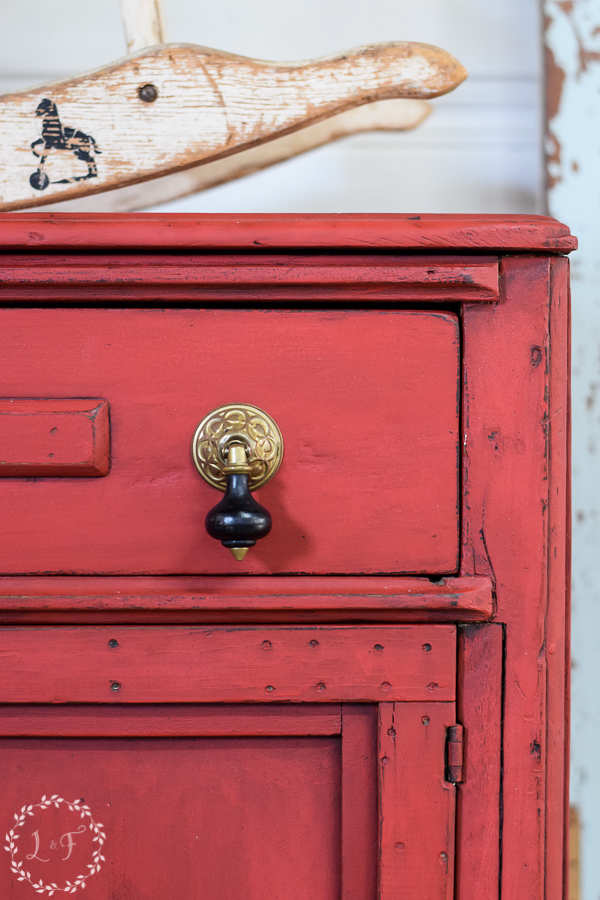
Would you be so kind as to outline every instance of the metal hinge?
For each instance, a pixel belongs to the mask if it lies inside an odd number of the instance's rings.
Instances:
[[[453,784],[462,783],[463,779],[463,743],[464,729],[462,725],[458,724],[454,726],[448,727],[446,739],[446,781]]]

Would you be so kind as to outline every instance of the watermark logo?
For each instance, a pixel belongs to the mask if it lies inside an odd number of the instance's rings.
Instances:
[[[19,881],[28,881],[36,891],[49,897],[56,892],[75,893],[79,887],[85,887],[87,879],[98,872],[105,859],[102,851],[106,838],[102,824],[94,821],[89,807],[81,800],[70,802],[56,794],[48,798],[45,794],[39,803],[24,805],[19,812],[14,814],[15,824],[6,835],[7,844],[4,849],[11,855],[11,869]],[[74,872],[85,866],[87,873],[53,881],[49,880],[59,872],[64,873],[67,862]],[[75,827],[77,819],[83,820]],[[85,857],[92,862],[85,863]]]

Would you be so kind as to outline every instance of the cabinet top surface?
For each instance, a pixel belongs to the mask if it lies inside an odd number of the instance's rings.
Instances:
[[[513,215],[285,214],[170,214],[136,213],[130,214],[0,213],[0,250],[63,250],[123,248],[144,250],[177,249],[217,250],[222,249],[250,250],[303,248],[388,251],[477,251],[567,253],[577,248],[577,240],[571,235],[568,227],[549,217]]]

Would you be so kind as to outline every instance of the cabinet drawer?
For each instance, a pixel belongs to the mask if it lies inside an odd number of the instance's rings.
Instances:
[[[442,573],[456,571],[458,563],[459,322],[453,314],[427,311],[257,310],[18,309],[2,311],[3,352],[0,369],[5,398],[104,398],[110,409],[110,469],[105,477],[1,477],[1,502],[9,528],[3,539],[2,573],[38,572],[187,574],[200,573]],[[273,531],[239,563],[203,530],[205,514],[223,496],[198,477],[189,449],[196,426],[213,408],[232,402],[250,403],[265,409],[279,425],[285,441],[285,458],[277,476],[254,495],[273,515]]]

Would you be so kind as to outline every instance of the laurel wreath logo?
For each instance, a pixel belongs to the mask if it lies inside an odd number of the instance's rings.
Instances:
[[[105,826],[94,821],[88,806],[80,801],[69,802],[56,794],[48,798],[44,795],[39,803],[22,806],[20,814],[14,813],[15,825],[6,835],[7,846],[3,848],[11,854],[11,870],[18,876],[17,881],[28,881],[38,893],[46,893],[50,898],[56,890],[68,893],[75,893],[79,887],[85,888],[87,879],[101,869],[101,862],[105,862],[105,858],[102,854],[102,848],[107,836],[101,829]],[[93,851],[92,864],[87,864],[88,874],[80,875],[72,882],[67,880],[63,888],[54,883],[46,885],[41,879],[37,883],[32,880],[29,872],[24,870],[22,862],[17,861],[18,853],[17,842],[20,836],[17,832],[25,822],[27,816],[33,816],[35,809],[45,810],[53,805],[57,808],[64,803],[72,812],[79,812],[82,819],[89,819],[89,829],[94,833],[93,842],[97,842],[97,848]]]

